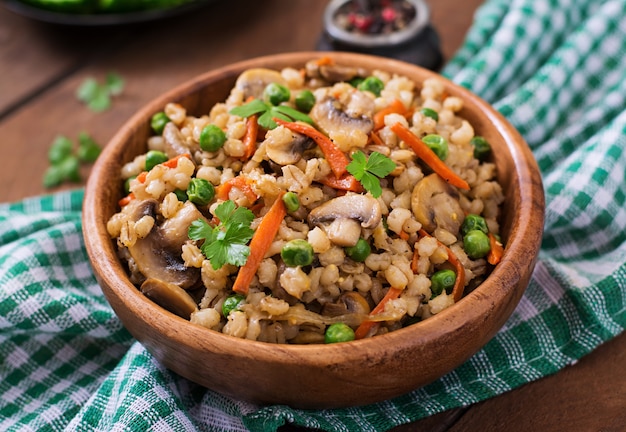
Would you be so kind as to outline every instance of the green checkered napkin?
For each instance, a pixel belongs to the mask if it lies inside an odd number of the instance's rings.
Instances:
[[[103,298],[89,266],[80,231],[81,191],[67,192],[0,206],[0,431],[20,430],[139,431],[147,430],[204,431],[272,431],[282,424],[291,423],[333,431],[380,431],[443,411],[487,399],[562,369],[620,333],[626,325],[626,155],[622,150],[626,143],[626,61],[626,0],[489,0],[479,10],[463,47],[446,67],[445,74],[489,101],[518,128],[535,153],[544,177],[547,204],[545,234],[539,261],[530,285],[517,310],[496,337],[469,361],[429,386],[386,402],[357,408],[321,411],[302,411],[283,406],[258,407],[210,392],[164,369],[125,331]]]

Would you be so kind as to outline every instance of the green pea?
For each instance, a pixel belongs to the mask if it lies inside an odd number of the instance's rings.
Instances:
[[[437,111],[427,107],[425,107],[420,110],[420,111],[424,116],[429,117],[437,121],[439,120],[439,117]]]
[[[461,226],[461,233],[464,235],[473,230],[479,230],[487,234],[489,231],[487,224],[485,220],[482,216],[475,214],[468,214],[465,218]]]
[[[210,152],[214,152],[222,148],[227,138],[225,133],[222,129],[215,125],[212,124],[205,126],[201,132],[199,143],[202,150]]]
[[[488,254],[491,248],[489,239],[487,235],[483,231],[479,230],[472,230],[463,236],[464,248],[467,255],[472,259],[477,259],[482,258]]]
[[[365,78],[358,76],[351,79],[349,82],[350,85],[355,88],[359,88],[357,87],[363,82]]]
[[[127,178],[124,183],[124,190],[126,194],[130,193],[130,187],[132,180],[133,180],[138,176],[132,176],[128,178]]]
[[[178,200],[178,201],[185,202],[188,200],[187,192],[184,190],[178,189],[176,189],[173,191],[176,196]]]
[[[151,117],[151,121],[150,123],[151,127],[155,133],[159,134],[159,135],[163,133],[164,128],[167,123],[171,121],[169,117],[162,111],[155,114]]]
[[[198,178],[193,178],[190,182],[187,189],[186,194],[190,201],[197,205],[204,206],[208,204],[213,200],[215,193],[215,189],[213,185],[208,181],[204,179]]]
[[[164,162],[168,161],[168,156],[164,153],[160,151],[155,150],[151,150],[146,154],[145,169],[146,171],[150,171],[153,167]]]
[[[369,76],[363,80],[360,84],[358,84],[357,88],[362,91],[368,91],[372,93],[376,96],[380,96],[381,92],[384,88],[384,83],[378,78],[374,76]]]
[[[491,148],[490,144],[486,141],[484,137],[480,136],[476,136],[471,139],[470,143],[474,146],[474,157],[479,160],[484,160],[488,157],[491,152]]]
[[[325,343],[329,344],[334,343],[346,342],[351,341],[355,339],[355,334],[353,329],[344,323],[334,323],[329,326],[326,330],[325,335]]]
[[[429,134],[422,138],[422,140],[442,161],[446,159],[448,155],[448,144],[447,140],[439,135],[435,134]]]
[[[73,150],[73,144],[71,140],[64,136],[59,136],[54,139],[48,152],[48,159],[51,164],[55,164],[59,163],[64,160],[67,156],[71,155]]]
[[[354,246],[345,248],[345,252],[348,257],[355,261],[359,262],[363,262],[369,256],[371,252],[371,248],[368,242],[364,239],[360,238]]]
[[[269,83],[265,88],[263,94],[265,100],[275,106],[280,105],[281,103],[289,101],[291,96],[290,92],[288,88],[280,84],[276,83]]]
[[[79,143],[77,153],[79,160],[84,162],[91,163],[95,162],[102,150],[99,144],[92,138],[88,134],[84,133],[79,133]]]
[[[316,101],[314,94],[309,90],[304,90],[297,95],[295,99],[295,104],[297,109],[305,113],[309,113],[313,107]]]
[[[293,212],[297,211],[300,207],[300,202],[297,194],[293,192],[289,192],[285,193],[282,198],[288,212],[292,213]]]
[[[449,294],[454,286],[456,279],[456,274],[453,270],[447,269],[436,271],[430,278],[431,282],[431,290],[432,294],[431,299],[441,294],[445,291]]]
[[[222,312],[224,317],[228,317],[231,312],[236,310],[240,310],[240,306],[244,303],[246,299],[244,295],[236,294],[230,296],[225,299],[222,305]]]
[[[307,241],[303,239],[296,239],[288,242],[281,248],[281,256],[286,265],[290,267],[305,266],[309,265],[313,262],[314,256],[314,251],[312,245]]]

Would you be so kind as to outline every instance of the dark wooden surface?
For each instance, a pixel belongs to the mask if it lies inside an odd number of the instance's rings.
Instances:
[[[314,50],[321,31],[321,17],[327,1],[295,0],[230,0],[215,2],[193,13],[157,22],[108,28],[72,28],[35,22],[17,15],[0,7],[0,144],[3,167],[0,171],[0,202],[12,201],[61,189],[45,190],[42,185],[42,175],[48,164],[46,157],[47,149],[56,135],[76,138],[81,131],[87,132],[103,145],[134,111],[160,93],[206,70],[255,56],[291,51]],[[556,374],[476,405],[439,414],[412,424],[398,427],[394,431],[454,432],[586,431],[611,432],[626,431],[626,335],[621,335],[584,358],[578,363]],[[440,36],[445,57],[450,58],[462,42],[480,0],[430,0],[432,21]],[[103,78],[111,70],[124,77],[127,84],[123,94],[115,100],[112,109],[102,113],[92,113],[76,100],[75,91],[86,77]],[[75,187],[81,185],[65,185],[60,188]],[[286,426],[283,430],[298,430]]]

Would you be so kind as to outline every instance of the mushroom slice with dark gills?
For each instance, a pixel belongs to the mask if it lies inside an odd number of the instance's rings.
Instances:
[[[199,269],[185,266],[181,256],[182,245],[188,240],[188,228],[193,221],[204,217],[197,208],[189,200],[174,216],[160,225],[155,225],[146,237],[138,239],[134,244],[129,246],[128,250],[140,272],[148,279],[157,279],[164,282],[176,285],[182,288],[191,288],[197,281],[200,274]],[[137,203],[132,215],[137,220],[146,215],[156,216],[157,201],[153,200],[145,200]]]
[[[276,83],[285,86],[287,85],[286,81],[278,71],[264,68],[253,68],[245,71],[239,76],[234,87],[243,92],[243,97],[244,101],[250,97],[258,99],[262,99],[264,90],[267,85],[271,83]]]
[[[380,205],[377,200],[372,197],[367,195],[351,194],[336,197],[315,208],[309,213],[308,220],[310,224],[322,227],[326,232],[331,242],[339,246],[347,247],[354,246],[360,237],[361,233],[361,228],[370,229],[376,227],[381,221],[382,212]]]
[[[340,99],[328,95],[319,102],[314,105],[309,115],[323,132],[329,135],[335,132],[343,132],[348,133],[356,129],[366,134],[370,133],[374,127],[373,116],[375,108],[374,101],[367,95],[363,92],[354,90]]]
[[[152,278],[148,278],[142,284],[140,289],[142,293],[160,306],[185,319],[189,320],[192,313],[198,310],[196,303],[189,293],[182,288],[175,284]]]
[[[283,126],[279,126],[272,130],[268,131],[265,141],[265,150],[267,155],[270,160],[281,166],[291,165],[296,163],[301,159],[304,152],[314,147],[315,143],[311,138],[291,131]]]
[[[446,230],[454,235],[458,235],[459,230],[464,218],[464,213],[459,200],[459,192],[452,186],[445,181],[437,174],[433,173],[425,177],[416,184],[412,193],[411,203],[413,213],[417,221],[420,222],[427,231],[431,232],[438,227]]]
[[[339,316],[349,314],[356,314],[364,316],[368,315],[370,312],[370,306],[365,298],[356,292],[352,291],[348,291],[340,295],[336,302],[330,303],[331,302],[325,304],[322,309],[322,315],[329,316]]]

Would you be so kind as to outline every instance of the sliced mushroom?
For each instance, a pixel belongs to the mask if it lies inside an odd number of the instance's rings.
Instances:
[[[278,71],[264,68],[253,68],[245,71],[239,76],[234,87],[243,92],[244,101],[245,100],[250,97],[262,99],[264,90],[267,85],[271,83],[275,83],[286,86],[287,85],[286,81]]]
[[[370,74],[367,70],[346,65],[341,65],[332,63],[330,64],[321,64],[317,59],[306,62],[305,69],[307,77],[312,78],[322,78],[331,83],[342,82],[346,82],[358,76],[367,76]]]
[[[179,212],[160,226],[155,225],[147,236],[136,241],[128,250],[140,272],[147,278],[157,279],[167,283],[175,284],[183,288],[188,288],[194,285],[198,279],[200,274],[199,269],[185,266],[181,254],[182,245],[188,238],[187,231],[192,221],[204,217],[191,202],[187,202]],[[147,200],[138,203],[132,219],[137,220],[146,214],[155,215],[157,203],[153,200]]]
[[[302,154],[315,146],[314,141],[307,136],[293,132],[282,126],[280,126],[266,133],[265,146],[266,153],[270,160],[281,166],[291,165],[296,163],[302,158]]]
[[[344,132],[348,133],[356,129],[361,131],[366,134],[369,134],[373,128],[374,124],[372,117],[374,110],[373,102],[369,97],[365,96],[360,92],[354,92],[346,104],[331,96],[328,96],[320,102],[315,104],[310,113],[310,116],[320,128],[327,134],[334,132]]]
[[[140,290],[146,296],[165,309],[185,319],[190,319],[191,314],[199,309],[191,295],[177,285],[152,278],[148,278],[141,286]]]
[[[200,150],[200,146],[196,143],[190,146],[186,144],[185,139],[177,126],[174,123],[170,122],[166,124],[163,130],[164,147],[164,151],[169,158],[173,158],[181,154],[190,153]]]
[[[370,313],[370,306],[366,299],[356,292],[350,291],[340,295],[336,302],[325,304],[322,310],[322,315],[331,316],[337,316],[349,314],[349,313],[356,314],[366,315]]]
[[[442,228],[457,236],[464,217],[464,213],[459,201],[459,194],[457,190],[446,182],[438,174],[434,173],[425,177],[417,183],[413,190],[411,200],[412,210],[416,220],[420,222],[426,230],[431,232],[438,227]]]
[[[382,214],[380,205],[376,199],[368,195],[351,194],[337,197],[330,200],[312,210],[309,215],[309,222],[314,225],[317,225],[337,219],[352,219],[358,221],[363,228],[373,228],[380,223]]]

